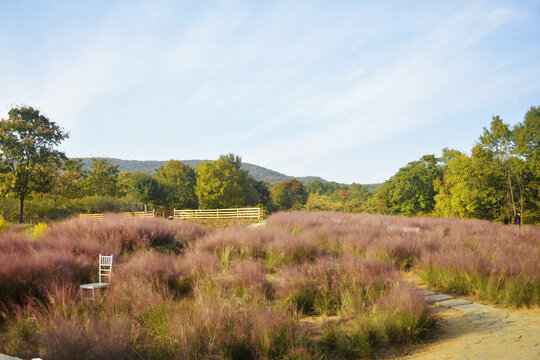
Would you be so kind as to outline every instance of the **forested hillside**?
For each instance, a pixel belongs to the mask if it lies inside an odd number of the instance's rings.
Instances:
[[[327,181],[319,177],[315,176],[296,177],[290,176],[253,164],[242,162],[241,168],[248,171],[249,175],[253,177],[254,179],[272,184],[291,179],[296,179],[305,184],[316,180]],[[119,172],[144,173],[153,174],[157,168],[166,163],[166,161],[156,161],[152,160],[148,161],[134,160],[125,160],[113,158],[104,158],[109,164],[118,165]],[[194,168],[196,168],[203,160],[180,160],[185,164]],[[83,170],[89,170],[91,166],[91,158],[83,158]],[[375,184],[376,186],[381,184]]]

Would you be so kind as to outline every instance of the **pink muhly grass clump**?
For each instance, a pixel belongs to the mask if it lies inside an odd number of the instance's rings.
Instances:
[[[377,260],[371,260],[350,256],[345,256],[337,259],[329,257],[320,258],[314,263],[306,263],[284,267],[280,273],[282,281],[276,283],[277,298],[290,299],[293,310],[299,310],[307,314],[318,314],[335,313],[340,306],[342,300],[346,296],[353,299],[357,307],[369,307],[382,291],[392,286],[398,277],[398,273],[391,264],[385,264]]]
[[[413,267],[416,262],[420,257],[422,244],[417,238],[408,234],[401,236],[393,234],[389,234],[388,236],[383,238],[376,242],[373,242],[366,251],[369,253],[377,253],[382,251],[392,259],[397,268],[405,270],[408,270]]]
[[[275,233],[274,241],[266,245],[266,252],[268,253],[272,252],[278,254],[283,258],[284,263],[294,263],[299,264],[306,261],[311,262],[315,261],[317,257],[321,256],[324,254],[322,249],[315,243],[308,238],[302,235],[297,235],[295,236],[288,233]]]
[[[46,233],[43,238],[36,241],[34,246],[39,252],[42,249],[48,249],[53,250],[67,254],[70,256],[83,258],[91,263],[97,263],[99,256],[99,254],[106,255],[114,254],[116,258],[118,258],[119,252],[112,244],[100,242],[97,238],[82,238],[78,237],[72,238],[66,237],[50,238]]]
[[[264,230],[251,228],[244,226],[235,225],[212,233],[194,243],[194,249],[197,251],[214,253],[223,251],[225,248],[229,248],[248,253],[257,256],[257,254],[264,255],[263,249],[266,243],[273,241],[274,235]]]
[[[54,324],[49,324],[43,331],[40,337],[40,344],[42,349],[40,355],[45,358],[63,360],[67,360],[77,358],[84,359],[88,359],[93,346],[91,339],[78,319],[75,318],[71,319],[61,318],[56,320]]]
[[[353,288],[358,287],[370,290],[378,291],[391,285],[395,280],[399,278],[399,275],[395,268],[392,264],[386,264],[376,259],[367,259],[351,256],[344,256],[335,260],[339,270],[337,281],[341,286]]]
[[[120,312],[128,314],[135,318],[146,312],[150,309],[162,306],[164,304],[168,304],[174,297],[169,288],[165,286],[156,286],[153,282],[143,279],[131,277],[119,282],[113,282],[110,287],[104,295],[105,305],[107,312],[112,313]]]
[[[185,274],[190,276],[201,277],[208,275],[213,274],[219,270],[219,265],[214,255],[206,252],[192,251],[187,251],[182,257],[179,261],[178,267],[180,273]]]
[[[33,252],[35,243],[31,242],[29,238],[19,235],[11,233],[0,233],[0,254],[12,254],[15,256],[23,256]]]
[[[252,260],[247,260],[242,262],[241,262],[235,266],[230,270],[230,283],[234,286],[241,285],[249,290],[253,290],[261,287],[267,281],[264,267],[262,266],[260,262]]]
[[[173,314],[169,324],[170,332],[168,336],[174,341],[175,346],[174,350],[175,358],[184,359],[193,357],[207,359],[219,357],[234,358],[277,358],[282,357],[294,346],[295,340],[298,335],[296,323],[291,316],[274,308],[254,303],[243,303],[233,299],[221,298],[217,302],[215,298],[204,296],[198,296],[190,302],[183,302]]]
[[[292,230],[297,229],[308,234],[319,234],[321,237],[337,239],[341,239],[352,234],[358,237],[366,238],[377,237],[384,225],[386,228],[386,217],[380,215],[362,214],[352,214],[329,212],[314,212],[310,213],[302,212],[282,212],[271,215],[267,220],[268,227]]]
[[[125,314],[111,314],[107,319],[97,316],[94,320],[87,334],[90,338],[93,345],[91,352],[93,359],[140,359],[140,355],[138,354],[134,345],[139,340],[142,335],[142,329],[135,319],[129,317]]]
[[[43,250],[38,252],[34,250],[26,254],[6,253],[0,254],[0,287],[2,290],[0,293],[0,302],[7,306],[11,302],[22,304],[28,300],[28,297],[44,298],[48,289],[55,284],[60,283],[79,283],[90,278],[90,273],[92,268],[86,261],[68,256],[67,254],[51,250]]]
[[[120,282],[139,284],[141,282],[145,282],[152,285],[154,289],[166,295],[177,298],[189,295],[192,291],[196,280],[193,274],[198,270],[194,269],[188,269],[183,262],[183,258],[178,256],[158,253],[151,251],[143,251],[131,256],[125,264],[121,265],[115,281]]]
[[[115,280],[120,282],[131,277],[151,281],[160,282],[165,281],[172,276],[178,275],[182,274],[179,268],[179,262],[181,261],[177,256],[166,254],[158,253],[154,251],[139,251],[128,258],[126,262],[117,267],[117,271],[115,275]]]
[[[424,298],[420,294],[415,286],[412,285],[403,281],[398,281],[391,287],[389,291],[377,300],[377,304],[378,304],[391,314],[408,313],[418,318],[420,318],[427,310],[427,304]]]
[[[387,315],[383,317],[384,330],[388,338],[391,342],[406,343],[411,343],[418,340],[428,329],[434,325],[436,320],[427,312],[427,304],[416,288],[411,284],[402,282],[398,282],[384,295],[376,303],[384,310]]]
[[[177,252],[184,248],[188,243],[204,235],[208,230],[194,223],[177,221],[173,222],[150,218],[132,218],[120,215],[106,215],[104,219],[99,221],[84,219],[74,219],[56,224],[43,236],[45,240],[55,241],[62,238],[88,240],[96,240],[103,245],[107,245],[113,248],[115,254],[124,253],[151,247]]]
[[[463,248],[456,249],[448,249],[444,252],[431,253],[424,256],[420,265],[421,268],[437,268],[449,271],[454,271],[473,272],[481,276],[486,276],[490,274],[490,265],[487,259],[481,255],[474,252],[469,249]]]
[[[139,358],[133,346],[134,341],[139,337],[140,330],[136,323],[122,315],[113,315],[105,319],[97,315],[90,315],[85,319],[77,317],[61,317],[53,319],[42,325],[44,329],[40,337],[40,357],[54,359],[101,359],[105,358],[114,359],[134,359]]]
[[[242,226],[235,226],[211,234],[194,243],[194,252],[210,252],[220,256],[228,251],[230,259],[250,257],[256,259],[268,259],[269,255],[273,259],[277,257],[275,265],[281,265],[282,262],[291,263],[289,262],[299,263],[306,261],[312,261],[321,254],[321,250],[319,246],[309,239],[302,236],[294,236],[288,232],[272,229],[255,229]]]

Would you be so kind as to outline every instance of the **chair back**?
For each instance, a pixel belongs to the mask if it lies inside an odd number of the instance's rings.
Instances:
[[[104,283],[106,281],[103,281],[103,277],[107,277],[107,283],[110,283],[111,281],[112,267],[113,257],[112,253],[110,256],[102,256],[100,253],[99,258],[99,281],[100,283]]]

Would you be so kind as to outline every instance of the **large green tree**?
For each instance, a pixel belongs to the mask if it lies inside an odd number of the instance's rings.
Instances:
[[[513,130],[516,155],[525,160],[520,167],[519,188],[522,194],[520,205],[522,208],[522,214],[530,218],[531,222],[537,223],[540,222],[540,106],[534,107],[533,105],[524,116],[524,121],[516,125]]]
[[[523,123],[519,123],[514,127],[513,134],[516,147],[516,153],[524,157],[528,160],[538,162],[540,159],[540,107],[534,107],[533,105],[525,115]]]
[[[83,164],[82,159],[67,159],[63,160],[60,166],[60,170],[53,169],[54,173],[52,176],[53,178],[53,183],[51,188],[49,194],[54,200],[54,212],[56,215],[57,209],[57,203],[59,199],[74,199],[82,197],[82,182],[87,173],[83,168]]]
[[[486,154],[492,167],[491,172],[497,177],[495,182],[493,182],[494,189],[490,189],[498,193],[496,198],[500,200],[498,206],[497,213],[493,216],[498,220],[512,219],[517,210],[517,198],[519,195],[515,180],[515,169],[512,165],[516,163],[510,160],[515,150],[515,145],[513,139],[512,132],[508,124],[504,123],[502,119],[498,116],[494,116],[492,120],[489,128],[484,127],[483,133],[479,139],[479,145]]]
[[[52,184],[51,170],[59,167],[61,160],[65,158],[64,153],[55,149],[61,142],[68,137],[68,133],[63,131],[58,125],[43,115],[36,109],[26,106],[19,106],[11,109],[8,113],[8,119],[0,119],[0,164],[1,190],[5,193],[13,193],[19,198],[19,222],[22,223],[24,219],[24,201],[34,192],[43,192],[48,190]]]
[[[305,185],[305,189],[308,193],[312,194],[325,195],[332,195],[343,189],[347,190],[348,186],[343,184],[339,184],[335,182],[326,182],[318,180],[314,180]]]
[[[443,164],[444,177],[436,183],[436,213],[443,216],[455,216],[465,218],[480,218],[510,223],[517,211],[521,212],[523,222],[536,222],[540,219],[538,193],[540,175],[538,158],[540,115],[534,106],[526,115],[523,123],[519,123],[512,129],[498,116],[493,117],[490,126],[484,129],[470,156],[448,149],[443,150]]]
[[[497,212],[498,204],[496,191],[492,185],[497,178],[491,163],[481,148],[477,146],[473,152],[474,156],[470,157],[464,154],[456,152],[445,162],[443,178],[436,181],[435,185],[435,189],[438,193],[435,197],[436,204],[435,209],[435,213],[441,216],[450,217],[470,218],[493,219],[494,214]]]
[[[200,207],[204,209],[238,207],[256,205],[258,201],[257,193],[251,181],[247,171],[241,169],[241,157],[231,154],[223,155],[216,161],[202,161],[196,169],[197,176],[196,193],[198,197]]]
[[[269,185],[265,181],[261,180],[256,180],[252,177],[250,175],[249,179],[251,183],[251,184],[255,190],[257,196],[257,200],[256,203],[264,208],[268,207],[271,201]]]
[[[118,165],[110,164],[106,159],[92,158],[91,161],[91,168],[85,181],[86,191],[88,195],[111,196],[116,196],[118,191],[118,176],[119,174]]]
[[[366,205],[366,211],[373,212],[377,212],[409,216],[414,216],[423,213],[428,213],[432,211],[435,205],[435,198],[436,192],[434,188],[434,182],[442,177],[442,170],[439,164],[439,159],[432,155],[425,155],[420,160],[411,162],[401,169],[378,189],[373,197],[369,199]]]
[[[198,207],[198,203],[197,196],[195,192],[196,178],[196,173],[194,169],[178,160],[170,160],[158,168],[155,173],[158,179],[164,183],[164,185],[167,189],[165,203],[164,205],[170,208],[185,209],[194,209]]]
[[[368,213],[389,214],[391,205],[391,196],[390,189],[391,185],[389,181],[387,181],[377,188],[372,196],[368,199],[364,205],[363,210]]]
[[[65,159],[61,165],[60,171],[55,182],[56,188],[56,192],[60,195],[67,198],[80,198],[82,195],[82,184],[83,180],[87,175],[87,171],[83,169],[83,162],[81,158]]]
[[[163,189],[157,179],[151,175],[142,173],[137,173],[132,175],[132,183],[130,188],[130,192],[133,198],[138,201],[145,205],[144,206],[147,211],[147,205],[151,205],[155,208],[157,203],[159,203],[162,201],[163,193],[162,191]]]
[[[305,189],[303,183],[295,179],[291,179],[273,185],[270,192],[272,203],[275,210],[301,209],[306,203],[308,198],[308,194]]]

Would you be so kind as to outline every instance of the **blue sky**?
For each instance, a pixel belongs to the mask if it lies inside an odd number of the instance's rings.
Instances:
[[[540,4],[536,1],[271,1],[0,1],[0,117],[5,118],[12,105],[31,104],[71,133],[61,147],[69,157],[104,156],[138,160],[215,159],[221,154],[232,152],[249,162],[295,176],[313,175],[340,182],[372,183],[385,181],[404,165],[426,154],[440,155],[443,147],[469,151],[494,114],[511,124],[519,123],[531,105],[540,105]]]

